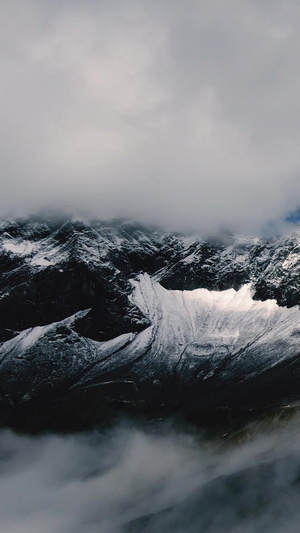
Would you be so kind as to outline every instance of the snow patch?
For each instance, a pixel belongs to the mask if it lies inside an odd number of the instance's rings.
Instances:
[[[287,269],[293,268],[294,266],[300,262],[300,258],[298,253],[294,254],[290,254],[282,264],[282,268]]]
[[[7,251],[11,252],[17,255],[25,256],[30,254],[33,253],[36,248],[36,244],[29,241],[25,241],[19,242],[11,240],[10,240],[3,242],[3,248]]]
[[[52,265],[56,263],[50,260],[50,259],[46,257],[36,256],[36,257],[32,259],[31,263],[32,265],[41,266],[47,266],[45,267]]]
[[[151,321],[153,331],[151,352],[174,360],[183,365],[185,360],[190,360],[193,369],[195,362],[195,358],[210,361],[213,366],[218,359],[235,358],[239,353],[245,359],[245,363],[249,361],[248,346],[251,346],[252,353],[260,353],[254,357],[259,367],[271,360],[277,362],[298,350],[297,337],[294,332],[299,330],[300,320],[300,313],[297,307],[291,309],[279,307],[276,300],[258,301],[253,300],[251,284],[244,285],[240,290],[212,291],[205,289],[196,289],[192,291],[167,290],[145,273],[131,282],[134,288],[131,299]]]
[[[277,300],[255,301],[252,296],[253,293],[251,284],[245,284],[237,291],[233,288],[223,291],[210,291],[207,289],[197,289],[190,291],[183,291],[185,299],[190,300],[196,300],[205,304],[215,306],[219,309],[246,311],[252,308],[260,309],[264,309],[268,311],[278,308]]]
[[[12,357],[22,357],[25,352],[30,348],[49,330],[53,327],[53,323],[52,325],[39,326],[27,329],[23,331],[18,335],[12,339],[4,343],[3,344],[0,349],[0,359],[2,359],[11,354],[12,354]]]
[[[39,340],[49,328],[49,326],[38,326],[36,327],[29,329],[31,330],[26,330],[26,336],[25,334],[23,338],[21,338],[20,347],[23,351],[29,348]]]

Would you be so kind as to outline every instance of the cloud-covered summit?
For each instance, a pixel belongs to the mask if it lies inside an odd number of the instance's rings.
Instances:
[[[299,33],[300,7],[295,1],[275,2],[204,0],[183,2],[164,0],[116,2],[115,0],[60,2],[16,0],[12,3],[1,1],[1,131],[2,138],[0,211],[32,211],[44,205],[57,205],[65,208],[93,210],[98,216],[130,216],[180,229],[189,228],[210,233],[224,226],[235,231],[256,232],[271,220],[282,218],[299,205],[300,75],[300,37]]]

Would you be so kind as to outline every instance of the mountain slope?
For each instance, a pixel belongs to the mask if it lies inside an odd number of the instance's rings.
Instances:
[[[226,241],[206,241],[119,221],[109,222],[73,220],[62,221],[28,219],[2,221],[0,228],[0,314],[0,421],[13,424],[24,415],[32,426],[43,413],[46,427],[60,413],[62,426],[68,417],[82,425],[100,420],[112,402],[156,413],[162,409],[191,411],[282,406],[299,401],[300,353],[300,234],[269,240],[228,236]]]

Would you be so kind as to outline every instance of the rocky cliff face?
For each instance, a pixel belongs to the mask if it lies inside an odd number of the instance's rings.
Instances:
[[[97,221],[32,219],[22,220],[2,220],[0,227],[0,344],[0,421],[14,425],[62,427],[95,423],[110,414],[111,405],[124,406],[155,414],[165,411],[206,412],[227,408],[234,409],[282,406],[298,402],[300,386],[300,232],[290,236],[269,240],[228,236],[221,242],[200,240],[194,237],[168,233],[121,221],[103,222]]]

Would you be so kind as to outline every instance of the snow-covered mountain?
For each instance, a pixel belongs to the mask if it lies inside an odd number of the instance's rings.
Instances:
[[[40,425],[61,426],[90,424],[109,416],[111,405],[125,406],[154,414],[178,409],[190,413],[208,413],[220,409],[253,409],[297,404],[300,397],[300,232],[270,240],[229,236],[220,240],[202,240],[196,237],[173,234],[117,220],[111,222],[31,218],[2,221],[0,227],[0,262],[1,270],[0,293],[0,422],[31,427]]]

